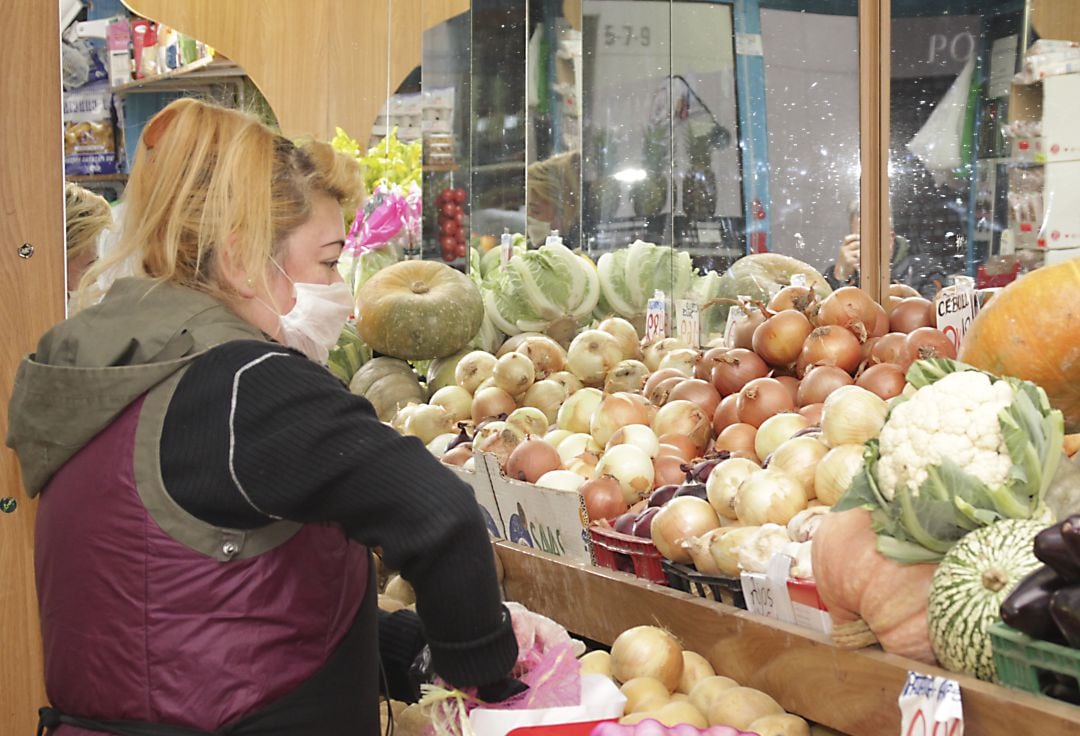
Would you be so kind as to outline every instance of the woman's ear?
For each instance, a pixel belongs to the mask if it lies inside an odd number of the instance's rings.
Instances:
[[[254,298],[256,294],[253,277],[248,271],[237,251],[236,244],[236,236],[231,236],[227,244],[218,250],[217,266],[219,270],[219,277],[231,290],[242,298],[247,299]]]

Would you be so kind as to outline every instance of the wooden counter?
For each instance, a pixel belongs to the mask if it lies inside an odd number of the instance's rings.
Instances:
[[[884,736],[900,733],[900,719],[897,700],[909,670],[951,677],[961,684],[966,732],[975,736],[1015,736],[1019,734],[1080,734],[1080,707],[982,682],[873,649],[850,651],[835,648],[823,635],[756,616],[618,572],[571,563],[517,545],[497,543],[496,550],[505,572],[504,585],[506,596],[558,621],[573,633],[610,645],[620,632],[636,625],[653,624],[671,631],[686,647],[707,657],[718,673],[771,694],[786,710],[853,736]]]

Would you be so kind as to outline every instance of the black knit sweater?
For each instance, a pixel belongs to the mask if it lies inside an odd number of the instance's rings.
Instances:
[[[458,686],[486,684],[506,676],[516,660],[516,642],[500,598],[487,531],[472,490],[438,462],[417,438],[403,437],[379,421],[369,401],[353,395],[323,367],[273,342],[237,341],[220,345],[195,362],[180,381],[166,416],[161,443],[162,474],[167,491],[185,510],[208,523],[245,530],[265,525],[277,517],[298,522],[339,522],[351,538],[370,547],[382,547],[384,561],[412,584],[437,673]],[[230,442],[233,447],[232,469],[229,460]]]

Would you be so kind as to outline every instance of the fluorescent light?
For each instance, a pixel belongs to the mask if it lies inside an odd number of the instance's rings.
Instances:
[[[614,174],[613,178],[620,182],[627,183],[631,183],[643,180],[647,177],[647,173],[644,169],[638,168],[625,168]]]

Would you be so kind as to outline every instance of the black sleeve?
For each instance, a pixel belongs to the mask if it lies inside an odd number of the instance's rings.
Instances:
[[[858,284],[858,271],[853,271],[846,281],[842,282],[837,279],[835,275],[835,271],[836,261],[834,260],[828,264],[822,274],[829,286],[834,290],[845,286]]]
[[[500,679],[512,668],[518,652],[508,616],[501,602],[488,533],[471,488],[439,463],[417,438],[403,437],[379,421],[368,401],[351,394],[329,371],[298,354],[271,343],[240,341],[219,346],[195,363],[181,381],[169,409],[162,438],[162,465],[166,488],[182,507],[210,523],[247,527],[262,525],[276,517],[305,522],[338,522],[358,543],[382,547],[384,560],[412,584],[437,673],[457,686],[477,685]]]

